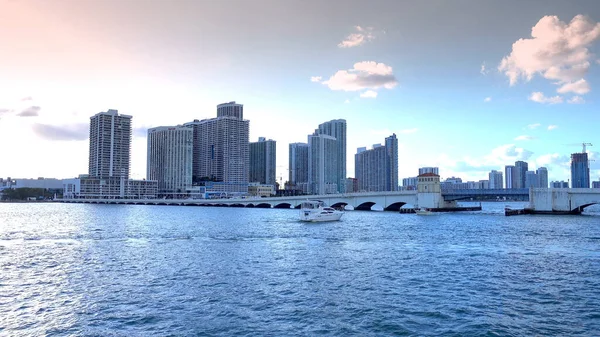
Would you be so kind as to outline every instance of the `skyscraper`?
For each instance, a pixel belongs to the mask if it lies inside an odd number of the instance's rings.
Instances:
[[[331,179],[334,180],[338,187],[338,192],[344,192],[345,181],[346,177],[346,120],[342,119],[336,119],[320,124],[317,130],[315,130],[315,134],[327,135],[332,137],[337,140],[337,145],[333,153],[330,153],[330,157],[325,160],[329,161],[328,165],[333,165],[334,169]]]
[[[536,172],[538,180],[538,187],[543,188],[548,188],[549,184],[548,179],[548,172],[547,168],[543,167],[541,167],[536,170]]]
[[[515,188],[516,182],[516,170],[514,165],[508,165],[506,166],[505,167],[505,185],[507,189],[510,189]]]
[[[106,112],[102,112],[90,117],[90,140],[89,163],[89,175],[97,177],[116,177],[128,179],[130,170],[130,160],[132,129],[131,122],[133,116],[125,115],[119,115],[117,110],[110,109]]]
[[[514,183],[513,188],[525,188],[526,174],[528,170],[528,163],[523,161],[516,161],[515,164],[515,173],[516,179],[514,180],[515,184]]]
[[[427,173],[433,173],[437,175],[439,175],[439,168],[437,167],[422,167],[418,169],[419,175],[421,175]]]
[[[308,159],[309,147],[307,143],[291,143],[289,146],[289,177],[288,182],[292,185],[294,189],[302,190],[304,193],[308,193],[308,179],[309,163]]]
[[[571,188],[590,188],[590,177],[588,155],[587,153],[572,153],[571,156]]]
[[[526,171],[526,176],[524,188],[535,188],[539,187],[539,184],[538,177],[535,171]]]
[[[309,151],[308,155],[309,167],[308,173],[309,187],[309,192],[313,194],[328,194],[338,192],[340,187],[338,186],[342,183],[339,179],[339,164],[336,159],[339,153],[339,142],[335,137],[323,134],[316,133],[307,137],[308,141]]]
[[[180,193],[185,193],[192,185],[192,167],[193,145],[193,132],[192,128],[181,126],[165,126],[148,129],[147,144],[147,180],[158,180],[158,190],[159,196]]]
[[[367,150],[364,148],[359,148],[355,156],[355,176],[358,181],[358,191],[396,191],[398,188],[398,164],[397,139],[395,134],[385,139],[385,147],[378,144],[374,145],[373,149]]]
[[[493,170],[489,173],[489,188],[492,189],[502,189],[503,187],[503,175],[501,171]]]
[[[193,129],[193,167],[192,171],[194,184],[206,184],[210,181],[208,189],[214,191],[247,193],[249,178],[249,121],[243,119],[243,105],[231,102],[218,105],[216,118],[201,120],[195,120],[184,125]]]
[[[249,181],[269,185],[275,186],[276,182],[276,141],[272,140],[267,140],[263,137],[259,137],[258,142],[250,143],[249,148],[250,157],[249,176]]]

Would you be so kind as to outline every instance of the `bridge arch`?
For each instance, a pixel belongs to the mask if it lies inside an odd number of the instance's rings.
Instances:
[[[273,208],[282,209],[287,209],[291,208],[292,205],[291,204],[286,202],[287,203],[279,203],[274,205]]]
[[[394,203],[393,203],[384,208],[385,211],[392,211],[399,212],[400,208],[406,204],[408,203],[402,202],[396,202]]]
[[[360,204],[353,209],[358,210],[366,210],[370,211],[372,206],[376,204],[375,202],[365,202]]]

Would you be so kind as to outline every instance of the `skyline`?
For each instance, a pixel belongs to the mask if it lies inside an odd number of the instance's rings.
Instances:
[[[0,43],[11,51],[0,55],[0,143],[5,144],[0,165],[0,177],[27,178],[43,177],[68,178],[87,172],[89,117],[112,108],[133,117],[132,178],[146,177],[146,137],[148,128],[175,125],[212,117],[217,104],[232,101],[243,104],[250,127],[250,143],[263,137],[277,141],[277,179],[288,180],[288,143],[304,142],[322,122],[337,119],[347,120],[347,176],[354,177],[354,155],[359,147],[370,149],[395,132],[399,145],[399,179],[416,176],[418,167],[439,167],[442,178],[454,176],[476,181],[487,178],[490,170],[501,170],[519,160],[527,161],[532,169],[547,166],[549,181],[570,179],[570,153],[581,152],[581,143],[589,142],[591,181],[600,178],[600,150],[596,134],[600,119],[597,112],[600,24],[600,5],[592,1],[533,1],[523,5],[516,1],[499,4],[474,4],[463,2],[461,7],[435,0],[426,5],[408,1],[345,2],[315,3],[260,1],[250,4],[240,1],[213,2],[175,1],[176,6],[156,1],[144,1],[145,7],[134,1],[90,1],[85,3],[0,0],[0,28],[8,34],[0,35]],[[222,27],[223,19],[235,23]]]

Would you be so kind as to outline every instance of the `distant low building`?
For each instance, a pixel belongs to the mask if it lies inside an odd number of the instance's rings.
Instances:
[[[255,183],[250,183],[248,186],[248,194],[252,196],[267,197],[269,197],[275,195],[275,187],[274,185],[270,185]]]
[[[592,184],[592,188],[600,188],[600,181],[593,181]]]
[[[154,180],[140,180],[124,179],[124,177],[115,177],[101,178],[93,176],[82,175],[78,178],[70,179],[63,179],[63,186],[64,189],[63,198],[68,199],[77,199],[81,198],[88,199],[155,199],[158,192],[158,182]]]
[[[553,188],[569,188],[569,186],[568,182],[562,181],[554,181],[550,182],[550,187]]]

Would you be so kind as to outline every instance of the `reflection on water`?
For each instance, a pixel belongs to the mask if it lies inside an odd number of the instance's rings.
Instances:
[[[17,336],[48,335],[310,335],[321,334],[348,335],[443,334],[470,335],[594,335],[600,328],[600,208],[590,207],[583,216],[503,216],[504,206],[523,207],[525,203],[484,203],[482,212],[447,213],[424,216],[386,212],[348,211],[340,222],[307,224],[297,221],[297,210],[158,206],[51,204],[0,204],[0,335]]]

